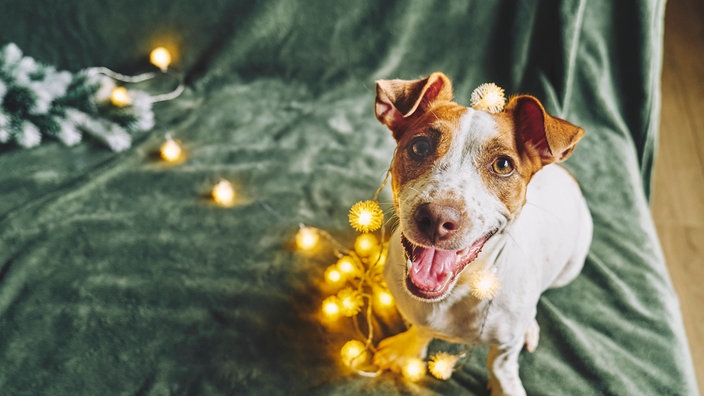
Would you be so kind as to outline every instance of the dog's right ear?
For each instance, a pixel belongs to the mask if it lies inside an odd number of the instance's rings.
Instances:
[[[411,119],[416,115],[424,113],[436,101],[450,101],[452,97],[452,89],[450,81],[443,73],[437,72],[426,78],[418,80],[380,80],[376,82],[376,93],[375,110],[377,119],[391,130],[395,139],[399,140],[401,134]]]

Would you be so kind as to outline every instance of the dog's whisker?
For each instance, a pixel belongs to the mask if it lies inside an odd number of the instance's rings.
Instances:
[[[422,194],[422,192],[413,186],[408,186],[408,189],[413,191],[419,194]]]
[[[526,259],[530,259],[529,255],[526,252],[523,248],[518,242],[515,237],[514,237],[510,231],[506,231],[506,235],[510,237],[514,244],[520,251]]]
[[[528,201],[526,201],[525,205],[527,206],[529,205],[535,208],[540,210],[544,213],[549,215],[554,218],[560,218],[555,213],[546,208],[540,206],[532,202]]]

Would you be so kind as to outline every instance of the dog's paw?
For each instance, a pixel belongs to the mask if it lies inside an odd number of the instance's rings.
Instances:
[[[531,353],[535,351],[538,345],[539,341],[539,336],[540,328],[536,320],[533,319],[531,324],[526,332],[525,337],[525,347],[527,351]]]
[[[400,372],[406,361],[410,358],[421,358],[425,357],[426,350],[430,339],[420,335],[413,327],[407,331],[385,339],[380,342],[373,359],[373,363],[383,370],[390,370],[396,372]]]

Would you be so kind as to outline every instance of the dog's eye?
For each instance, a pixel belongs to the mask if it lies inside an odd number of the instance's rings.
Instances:
[[[510,158],[506,157],[499,157],[492,163],[492,168],[493,172],[499,175],[504,176],[511,174],[514,169],[514,165]]]
[[[408,150],[411,157],[417,160],[421,160],[431,154],[432,146],[430,141],[427,137],[421,136],[414,139],[409,146]]]

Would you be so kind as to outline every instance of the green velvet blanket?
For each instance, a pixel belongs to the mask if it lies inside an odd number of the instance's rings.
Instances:
[[[331,331],[317,320],[322,295],[317,284],[325,267],[335,259],[331,254],[301,255],[291,245],[299,223],[322,227],[347,244],[356,236],[347,224],[347,210],[357,200],[370,198],[382,179],[395,145],[388,131],[373,118],[374,79],[415,78],[440,70],[452,77],[458,102],[467,104],[472,88],[493,80],[509,92],[537,95],[552,113],[583,127],[588,133],[566,165],[580,181],[595,219],[594,242],[581,276],[566,288],[546,292],[539,305],[540,343],[536,353],[520,355],[521,376],[530,395],[691,395],[697,392],[677,300],[665,266],[649,211],[647,197],[658,123],[664,3],[657,1],[347,1],[127,0],[118,2],[0,1],[0,46],[13,41],[29,56],[69,71],[102,64],[127,73],[149,70],[146,55],[155,44],[166,42],[179,48],[176,64],[186,75],[188,90],[177,100],[155,105],[156,129],[137,138],[132,148],[118,155],[89,142],[70,148],[51,141],[29,151],[9,146],[0,148],[0,395],[331,394],[487,394],[486,347],[476,347],[448,382],[428,378],[411,384],[392,374],[367,379],[350,372],[339,361],[338,349],[352,330]],[[155,155],[167,132],[184,142],[189,157],[183,164],[167,165]],[[220,177],[234,181],[238,203],[230,208],[218,207],[207,196]]]

